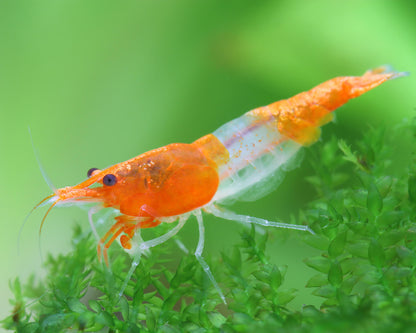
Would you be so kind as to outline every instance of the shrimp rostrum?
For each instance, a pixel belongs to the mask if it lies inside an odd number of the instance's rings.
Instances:
[[[101,207],[112,207],[120,212],[112,226],[104,236],[99,238],[97,249],[99,258],[103,257],[108,266],[107,249],[116,239],[134,259],[123,290],[144,252],[176,235],[191,215],[195,215],[199,228],[199,240],[194,254],[225,303],[225,298],[202,255],[204,244],[204,229],[202,211],[223,219],[237,221],[241,223],[300,230],[313,232],[308,226],[290,224],[237,214],[219,206],[234,200],[255,200],[272,190],[281,179],[284,172],[294,166],[300,148],[314,143],[320,137],[320,127],[331,120],[333,111],[351,99],[357,97],[388,80],[396,78],[405,74],[377,68],[357,77],[338,77],[325,82],[306,92],[301,93],[291,98],[252,110],[222,126],[214,132],[203,137],[190,144],[174,143],[145,153],[102,170],[93,168],[88,171],[88,179],[79,184],[58,189],[38,205],[46,202],[53,203],[42,220],[42,224],[52,207],[67,202],[99,202]],[[166,234],[154,239],[143,241],[140,235],[140,229],[155,227],[161,223],[177,223]],[[92,227],[91,215],[97,210],[94,206],[89,214]]]

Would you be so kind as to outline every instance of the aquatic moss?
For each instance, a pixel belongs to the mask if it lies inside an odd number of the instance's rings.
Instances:
[[[416,124],[414,120],[398,126],[395,130],[371,129],[355,144],[332,138],[309,148],[305,162],[312,166],[315,174],[307,179],[314,186],[319,198],[300,213],[297,223],[308,223],[317,235],[300,235],[306,243],[320,251],[320,255],[306,258],[303,262],[317,272],[306,282],[313,294],[322,298],[320,307],[305,304],[301,309],[291,310],[286,305],[298,296],[296,290],[286,288],[284,280],[287,267],[279,267],[271,262],[266,251],[267,235],[256,234],[254,229],[243,231],[240,242],[218,258],[205,255],[230,304],[224,305],[193,255],[184,256],[178,264],[171,264],[168,254],[174,242],[168,242],[154,249],[151,256],[143,258],[121,298],[117,296],[130,262],[124,254],[112,255],[113,260],[111,271],[96,260],[95,240],[76,226],[72,240],[73,250],[68,254],[48,257],[45,264],[46,278],[40,281],[33,276],[23,285],[18,278],[10,283],[14,296],[12,314],[1,322],[5,329],[26,332],[104,331],[113,332],[257,332],[359,332],[413,332],[416,328],[416,225],[416,159],[409,154],[408,165],[394,165],[397,156],[396,137],[408,135],[410,148],[415,149]]]

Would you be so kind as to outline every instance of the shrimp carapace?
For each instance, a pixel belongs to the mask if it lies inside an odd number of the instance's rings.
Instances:
[[[205,140],[200,144],[196,143],[192,144],[173,144],[150,151],[132,159],[115,165],[103,170],[95,169],[91,174],[90,178],[75,186],[59,189],[55,192],[60,201],[72,200],[79,201],[101,201],[105,207],[112,207],[117,209],[123,214],[131,216],[156,218],[157,217],[176,216],[200,207],[208,203],[216,192],[219,183],[217,159],[227,161],[227,156],[220,155],[227,153],[224,147],[223,152],[210,146],[209,140]]]
[[[133,256],[133,263],[122,289],[126,286],[143,253],[149,249],[162,243],[176,234],[191,215],[196,215],[200,235],[195,255],[225,303],[225,298],[202,255],[204,244],[204,229],[201,210],[227,220],[233,220],[246,224],[254,224],[314,232],[307,226],[268,221],[264,219],[236,214],[217,206],[231,200],[256,200],[274,189],[286,171],[298,164],[297,156],[301,147],[312,144],[319,138],[320,127],[332,119],[331,112],[350,100],[372,89],[390,79],[406,75],[406,73],[389,72],[384,68],[377,68],[357,77],[338,77],[325,82],[306,92],[301,93],[291,98],[252,110],[222,126],[214,132],[201,138],[190,144],[175,143],[145,153],[102,170],[93,168],[88,171],[88,179],[78,185],[57,189],[54,194],[43,200],[47,203],[52,203],[42,222],[52,207],[65,202],[98,202],[103,207],[112,207],[122,213],[105,235],[100,237],[95,229],[92,216],[97,210],[96,206],[90,210],[89,219],[94,234],[98,239],[98,253],[108,264],[107,253],[108,248],[117,238],[123,248]],[[141,228],[157,227],[161,222],[179,222],[164,235],[155,239],[143,241],[140,235]]]

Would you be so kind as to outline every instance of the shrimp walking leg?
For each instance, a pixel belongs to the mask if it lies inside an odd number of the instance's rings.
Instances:
[[[181,229],[185,223],[187,219],[181,217],[177,225],[165,234],[152,240],[146,241],[140,244],[139,249],[142,251],[146,251],[146,250],[156,246],[163,243],[171,238],[177,234]]]
[[[139,265],[142,254],[151,248],[163,243],[171,238],[177,234],[181,229],[187,220],[188,219],[184,217],[180,217],[177,225],[162,236],[143,242],[140,233],[140,229],[137,229],[136,233],[134,237],[140,239],[135,239],[134,243],[139,245],[129,250],[125,250],[133,255],[133,260],[130,268],[126,276],[125,280],[119,293],[120,298],[121,297],[136,268]]]
[[[97,246],[97,253],[100,260],[102,254],[104,258],[106,265],[109,266],[109,264],[107,254],[107,250],[112,243],[124,230],[128,225],[132,224],[132,220],[127,220],[122,217],[124,217],[123,215],[117,217],[118,222],[116,222],[100,240]],[[110,240],[106,241],[110,236],[111,236]]]
[[[310,232],[311,234],[315,234],[308,226],[292,224],[280,222],[269,221],[265,219],[243,215],[237,214],[233,212],[226,210],[222,208],[220,209],[213,205],[212,205],[204,209],[208,212],[214,215],[214,216],[228,220],[251,224],[255,224],[270,227],[274,227],[297,230],[306,231]]]
[[[134,254],[132,263],[130,268],[128,272],[121,288],[119,292],[119,297],[121,297],[123,295],[124,291],[134,272],[137,267],[140,263],[142,253],[143,252],[139,251],[135,254]],[[139,231],[140,233],[140,228]]]
[[[225,305],[227,303],[223,294],[210,269],[209,265],[206,262],[202,256],[202,254],[204,247],[204,243],[205,231],[201,212],[199,209],[195,214],[196,217],[198,222],[199,232],[199,239],[197,247],[195,252],[195,256],[205,272],[211,281],[221,298]]]
[[[189,251],[183,242],[178,239],[175,239],[175,242],[180,249],[186,254],[189,254]]]
[[[90,208],[88,212],[88,218],[91,229],[94,235],[94,236],[98,242],[100,241],[100,237],[95,227],[93,220],[93,215],[99,211],[102,207],[97,205]]]
[[[132,245],[130,241],[133,236],[136,229],[150,228],[159,225],[161,222],[152,218],[145,218],[132,216],[124,215],[120,215],[115,218],[117,221],[109,230],[99,241],[97,248],[97,252],[100,259],[102,252],[108,266],[108,261],[106,251],[118,236],[125,232],[120,238],[120,242],[123,248],[127,249],[131,249]],[[111,237],[107,242],[106,240],[111,236]]]

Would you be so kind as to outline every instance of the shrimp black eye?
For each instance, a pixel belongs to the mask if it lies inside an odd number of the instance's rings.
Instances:
[[[100,169],[96,168],[92,168],[90,169],[89,169],[87,173],[87,177],[90,178],[93,172]]]
[[[116,184],[117,183],[117,179],[115,175],[111,174],[108,174],[103,177],[103,184],[107,186],[112,186]]]

